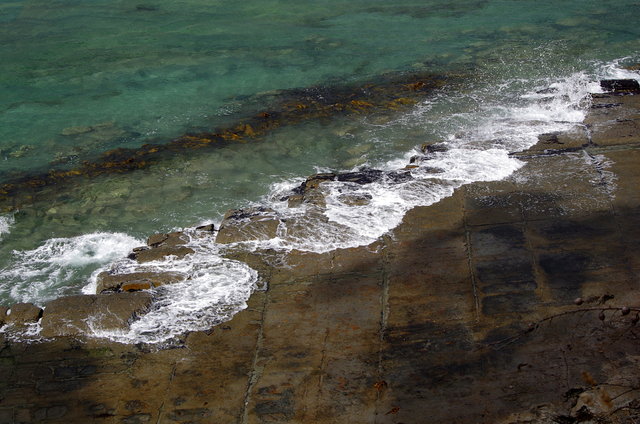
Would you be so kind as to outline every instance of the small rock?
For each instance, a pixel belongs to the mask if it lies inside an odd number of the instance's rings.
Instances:
[[[42,309],[30,303],[18,303],[11,306],[8,311],[5,320],[7,324],[24,325],[37,322],[42,316]]]

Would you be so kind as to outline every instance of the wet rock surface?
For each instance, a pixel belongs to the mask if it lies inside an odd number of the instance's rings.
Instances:
[[[0,422],[209,423],[545,423],[635,423],[640,421],[640,387],[638,329],[640,318],[639,259],[640,233],[640,153],[638,149],[639,95],[597,94],[584,126],[573,134],[551,134],[518,157],[527,164],[507,180],[466,185],[436,204],[410,210],[396,229],[372,245],[317,254],[293,251],[276,267],[270,252],[230,252],[251,265],[269,282],[268,290],[254,293],[247,308],[229,321],[206,332],[186,334],[183,348],[162,350],[66,336],[35,344],[0,339]],[[228,219],[258,226],[263,213],[231,213]],[[42,324],[54,316],[51,302],[45,309]],[[67,328],[62,319],[50,329]],[[123,297],[146,293],[119,293]]]
[[[42,309],[30,303],[17,303],[7,309],[4,318],[5,323],[17,326],[22,326],[38,322],[38,321],[42,315]]]
[[[151,248],[143,248],[135,249],[129,256],[129,258],[135,260],[139,263],[143,263],[162,260],[169,256],[173,256],[179,259],[183,258],[186,256],[195,252],[192,248],[179,245],[177,246],[162,246]]]
[[[225,244],[237,242],[256,240],[267,240],[275,237],[280,224],[280,220],[275,212],[271,209],[258,207],[231,211],[226,214],[222,222],[216,238],[217,243]]]

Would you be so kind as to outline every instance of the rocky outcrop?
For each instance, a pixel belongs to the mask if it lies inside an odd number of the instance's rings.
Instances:
[[[41,323],[42,329],[40,334],[47,338],[54,337],[90,335],[95,331],[101,331],[126,330],[133,319],[147,310],[152,303],[152,295],[144,292],[138,293],[121,293],[97,295],[81,295],[58,298],[46,304]]]
[[[380,424],[420,422],[468,424],[583,423],[626,424],[640,422],[640,378],[638,374],[640,301],[638,285],[640,234],[640,149],[640,96],[610,93],[596,95],[584,127],[576,128],[576,135],[548,134],[519,159],[526,164],[506,180],[465,185],[435,205],[411,209],[397,228],[371,245],[319,254],[296,251],[281,255],[235,249],[238,258],[267,269],[268,290],[254,292],[245,310],[220,326],[186,335],[180,349],[157,349],[61,337],[45,343],[26,345],[0,339],[0,422],[63,422],[318,423],[374,422]],[[241,211],[228,223],[260,221],[260,210],[244,216]],[[61,319],[48,327],[75,331]],[[44,327],[49,313],[56,311],[47,304],[42,321]],[[59,308],[90,308],[82,303]]]

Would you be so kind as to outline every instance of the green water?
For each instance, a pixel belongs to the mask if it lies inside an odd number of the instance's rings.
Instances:
[[[419,144],[455,131],[460,122],[443,118],[455,113],[471,113],[491,97],[490,84],[521,79],[520,89],[531,89],[542,79],[595,68],[614,59],[638,54],[640,50],[640,2],[634,1],[416,1],[221,1],[156,1],[138,2],[94,0],[46,1],[0,1],[0,183],[58,168],[70,168],[116,147],[134,148],[147,143],[164,143],[187,132],[225,127],[264,109],[287,90],[314,86],[339,87],[375,80],[380,75],[419,72],[460,76],[464,82],[436,94],[459,98],[461,102],[442,102],[427,112],[408,111],[372,116],[338,116],[280,128],[255,143],[239,144],[208,151],[181,154],[145,170],[90,179],[79,178],[70,184],[46,187],[11,215],[15,221],[0,242],[0,267],[14,266],[13,250],[32,250],[51,237],[70,237],[101,231],[123,232],[136,237],[218,219],[227,209],[260,200],[274,183],[305,176],[321,169],[350,169],[361,164],[379,165]],[[74,292],[91,270],[90,266],[72,281],[59,281],[65,292]],[[0,282],[0,299],[10,299],[11,280]]]

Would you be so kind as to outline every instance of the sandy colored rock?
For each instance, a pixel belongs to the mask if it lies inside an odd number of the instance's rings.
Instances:
[[[123,274],[111,274],[108,272],[102,272],[97,277],[97,284],[96,293],[99,294],[106,291],[128,291],[122,285],[129,285],[129,289],[134,285],[147,285],[147,288],[157,287],[163,285],[176,283],[186,279],[187,275],[177,272],[138,272]]]
[[[46,304],[41,324],[42,325],[41,336],[46,337],[75,336],[85,334],[92,334],[92,329],[107,330],[126,330],[132,319],[146,311],[151,304],[152,296],[148,293],[138,292],[140,293],[120,293],[97,295],[81,295],[64,297],[51,301]]]

